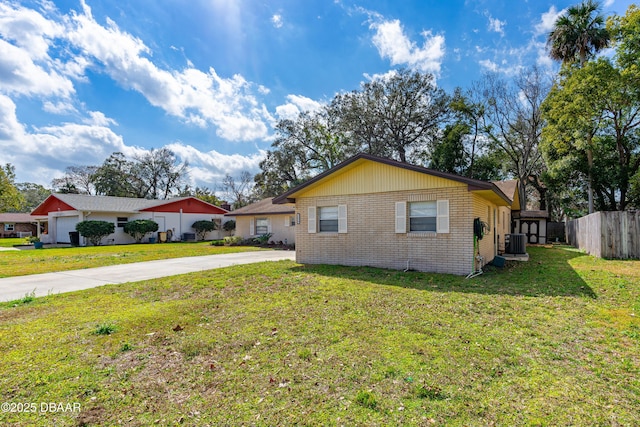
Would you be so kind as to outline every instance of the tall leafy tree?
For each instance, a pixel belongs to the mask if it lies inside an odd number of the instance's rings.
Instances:
[[[560,61],[565,65],[570,66],[576,64],[581,69],[587,61],[600,51],[610,45],[610,34],[606,27],[605,18],[600,12],[600,3],[592,0],[586,0],[581,3],[568,8],[566,13],[556,19],[553,30],[549,34],[547,40],[551,58]],[[585,152],[587,156],[588,174],[588,199],[589,213],[593,212],[593,150],[592,135],[589,131],[584,133],[585,141]]]
[[[428,157],[429,142],[439,137],[440,130],[448,122],[450,109],[449,98],[443,90],[435,87],[433,75],[402,69],[385,77],[375,79],[362,85],[361,89],[338,95],[329,104],[314,112],[301,113],[296,119],[281,119],[276,128],[276,138],[264,161],[260,165],[261,171],[255,178],[257,192],[263,197],[276,195],[334,166],[355,154],[361,152],[392,158],[405,162],[424,163]]]
[[[152,150],[131,160],[127,158],[123,153],[119,152],[112,153],[91,177],[91,182],[95,187],[97,194],[122,197],[146,198],[153,199],[157,198],[164,199],[180,192],[180,187],[183,178],[186,173],[187,163],[179,164],[174,153],[170,150],[164,149]]]
[[[220,190],[233,207],[234,210],[245,206],[255,201],[253,195],[253,190],[254,184],[252,175],[247,171],[243,171],[237,178],[227,174],[223,180]]]
[[[187,162],[180,164],[172,151],[166,148],[152,149],[135,158],[136,162],[133,167],[134,173],[136,177],[136,191],[140,197],[155,199],[166,199],[179,190],[182,179],[186,172]]]
[[[220,206],[225,202],[217,196],[213,190],[207,187],[202,187],[196,186],[195,189],[192,188],[188,185],[186,185],[179,191],[178,196],[181,197],[186,197],[190,196],[195,197],[206,202],[218,206]]]
[[[541,113],[541,106],[549,90],[551,84],[546,75],[537,66],[524,71],[511,83],[495,74],[487,74],[479,85],[485,98],[486,117],[485,134],[489,140],[489,150],[498,150],[505,154],[507,170],[519,180],[522,209],[527,209],[529,180],[530,176],[540,176],[544,170],[544,163],[538,147],[543,126],[543,121]]]
[[[6,212],[10,210],[19,210],[24,202],[23,197],[15,185],[15,167],[8,163],[3,167],[0,166],[0,212]]]
[[[30,212],[46,199],[52,192],[52,191],[39,184],[31,183],[17,183],[16,187],[22,195],[24,201],[19,210],[22,212]]]
[[[335,102],[314,112],[303,112],[295,119],[283,119],[276,125],[276,138],[266,157],[260,164],[261,172],[255,176],[256,191],[260,197],[271,197],[279,194],[313,176],[333,167],[359,151],[342,127],[340,111]]]
[[[640,90],[640,9],[637,5],[633,4],[628,8],[624,16],[613,16],[608,19],[607,27],[612,35],[616,48],[616,63],[620,69],[623,76],[631,82],[636,82],[630,87],[636,89],[632,95],[634,99],[638,99]],[[640,208],[640,171],[637,171],[631,178],[629,199],[632,205],[637,208]]]
[[[557,18],[552,31],[548,34],[547,43],[551,58],[566,64],[578,63],[581,67],[598,52],[610,45],[610,38],[604,17],[601,13],[600,3],[592,0],[586,0],[579,4],[569,7],[566,12]]]
[[[581,172],[582,178],[586,177],[589,207],[589,213],[596,207],[603,210],[625,210],[629,202],[629,190],[640,168],[640,91],[636,72],[638,65],[624,60],[629,44],[620,42],[616,51],[616,63],[604,57],[587,63],[580,69],[564,69],[544,105],[544,113],[548,123],[544,130],[543,148],[552,173],[561,177],[569,167]],[[640,26],[636,20],[635,28],[624,28],[631,39],[640,35]],[[638,13],[636,8],[630,8],[631,15]]]
[[[358,147],[369,153],[394,158],[402,162],[417,161],[424,157],[429,141],[436,137],[440,129],[449,119],[450,107],[449,98],[443,90],[436,87],[433,75],[402,69],[390,75],[365,83],[360,90],[344,96],[340,100],[344,128]]]
[[[55,192],[62,193],[87,194],[90,195],[96,194],[96,190],[93,181],[93,176],[96,172],[99,166],[70,166],[65,169],[65,174],[60,178],[56,178],[52,180],[51,184]]]
[[[96,171],[92,178],[92,182],[95,186],[97,194],[110,196],[125,197],[145,197],[136,190],[140,186],[137,184],[138,178],[135,173],[134,162],[127,159],[123,153],[114,151]]]
[[[486,133],[486,108],[481,96],[481,91],[472,89],[464,93],[458,87],[451,99],[451,111],[453,120],[448,124],[444,128],[430,144],[429,159],[428,163],[431,168],[483,180],[501,180],[508,176],[508,171],[502,166],[508,163],[508,159],[503,151],[490,146]]]

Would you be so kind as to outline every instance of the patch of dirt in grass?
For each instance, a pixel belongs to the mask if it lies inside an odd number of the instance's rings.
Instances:
[[[104,408],[98,406],[94,406],[81,412],[76,421],[76,427],[83,427],[95,425],[103,425],[105,418],[106,412]]]

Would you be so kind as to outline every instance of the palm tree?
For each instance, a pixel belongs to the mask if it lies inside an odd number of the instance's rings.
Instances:
[[[609,46],[610,36],[606,28],[604,15],[600,14],[600,3],[592,0],[585,0],[581,3],[568,8],[566,13],[557,18],[553,29],[549,34],[547,40],[551,58],[569,65],[578,62],[580,69],[584,66],[588,58],[592,57],[598,52]],[[593,194],[592,183],[593,151],[591,147],[592,134],[588,134],[587,139],[588,181],[588,199],[589,213],[593,213]]]
[[[547,45],[550,50],[550,55],[552,59],[560,61],[564,64],[570,64],[578,62],[581,68],[590,57],[610,45],[610,37],[606,27],[604,16],[600,12],[600,3],[592,0],[585,0],[581,3],[568,8],[566,13],[560,16],[556,21],[553,30],[548,34]]]

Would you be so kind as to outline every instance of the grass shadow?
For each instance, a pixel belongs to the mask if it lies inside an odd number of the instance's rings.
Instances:
[[[315,274],[353,280],[358,280],[383,285],[438,292],[454,292],[538,297],[547,296],[559,296],[597,298],[596,294],[571,265],[569,261],[575,258],[588,255],[565,247],[555,248],[533,247],[527,249],[531,259],[527,262],[508,261],[503,269],[486,265],[484,274],[470,279],[460,276],[445,274],[416,272],[412,271],[407,272],[369,267],[353,267],[329,265],[305,265],[293,267],[293,269]]]

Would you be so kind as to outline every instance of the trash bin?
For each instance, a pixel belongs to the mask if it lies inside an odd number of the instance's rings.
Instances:
[[[80,239],[79,241],[79,239],[80,235],[78,231],[71,231],[70,233],[69,231],[70,242],[72,246],[79,246]]]
[[[149,239],[149,243],[151,244],[156,243],[156,238],[154,237],[150,237]]]
[[[167,240],[167,232],[158,232],[158,241],[161,243],[165,243]]]

